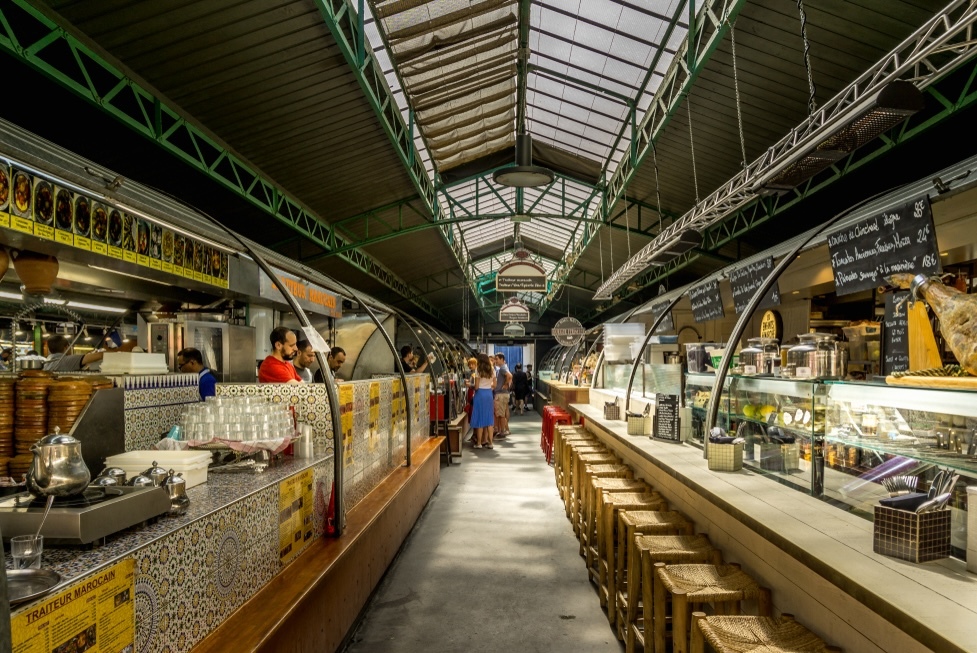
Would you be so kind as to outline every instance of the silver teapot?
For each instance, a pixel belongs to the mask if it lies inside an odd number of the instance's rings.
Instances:
[[[153,483],[156,487],[161,487],[167,479],[169,475],[166,469],[158,465],[157,461],[153,461],[150,468],[142,472],[141,476],[144,476],[152,479]]]
[[[40,498],[49,496],[62,497],[76,495],[85,491],[91,479],[91,474],[82,456],[82,443],[71,435],[61,434],[60,429],[56,427],[55,432],[46,436],[34,444],[31,448],[34,458],[26,477],[27,489],[34,496]]]
[[[186,493],[186,481],[182,477],[182,473],[176,473],[171,469],[168,473],[163,485],[167,492],[170,500],[170,508],[167,514],[171,516],[178,516],[186,514],[190,504],[190,500]]]

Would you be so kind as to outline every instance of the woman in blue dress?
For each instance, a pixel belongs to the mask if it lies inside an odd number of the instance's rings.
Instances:
[[[479,354],[478,358],[475,378],[476,384],[472,413],[472,426],[476,434],[476,441],[475,448],[484,448],[493,449],[494,425],[494,395],[495,376],[493,366],[487,354]]]

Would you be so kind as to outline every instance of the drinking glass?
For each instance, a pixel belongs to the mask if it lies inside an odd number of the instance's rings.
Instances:
[[[11,552],[13,563],[13,569],[18,570],[31,568],[36,569],[40,569],[43,549],[43,536],[39,535],[21,535],[11,538]]]

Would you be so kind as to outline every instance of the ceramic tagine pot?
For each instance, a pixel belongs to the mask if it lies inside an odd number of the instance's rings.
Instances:
[[[29,251],[21,250],[13,257],[14,267],[27,293],[41,296],[49,294],[58,275],[59,265],[56,257]]]

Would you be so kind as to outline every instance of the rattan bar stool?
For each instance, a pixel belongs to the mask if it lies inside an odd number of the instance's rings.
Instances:
[[[621,460],[616,454],[602,445],[578,445],[574,443],[569,443],[570,462],[567,468],[568,472],[564,476],[564,500],[567,517],[571,519],[571,508],[578,499],[576,494],[579,490],[579,478],[582,473],[583,464],[620,464]]]
[[[721,551],[712,546],[706,534],[690,535],[636,535],[631,542],[629,565],[627,625],[626,650],[630,653],[640,650],[649,653],[653,652],[653,572],[655,563],[676,564],[704,563],[718,565],[722,563]]]
[[[578,536],[580,540],[582,553],[586,557],[588,569],[596,570],[597,544],[596,536],[597,522],[597,505],[599,500],[605,492],[639,492],[646,493],[652,491],[651,485],[640,479],[602,478],[591,478],[589,485],[583,489],[583,523]]]
[[[691,653],[704,653],[706,641],[718,653],[742,653],[759,650],[765,653],[841,653],[841,648],[827,645],[823,640],[795,621],[793,615],[783,614],[780,618],[741,616],[707,616],[701,612],[694,612],[692,616],[691,641]]]
[[[665,653],[667,637],[671,636],[673,653],[689,653],[689,633],[692,609],[697,609],[706,604],[712,604],[714,615],[740,615],[740,601],[756,601],[758,615],[769,617],[771,606],[770,589],[763,588],[737,565],[686,564],[668,565],[659,562],[655,564],[652,578],[654,601],[654,650],[658,653]],[[671,627],[670,634],[666,628],[670,621]]]
[[[588,439],[597,442],[598,438],[592,433],[588,431],[583,427],[578,425],[572,426],[557,425],[554,429],[553,458],[553,466],[558,469],[562,462],[561,455],[564,443],[569,439]]]
[[[566,487],[566,480],[568,472],[569,458],[567,450],[568,443],[573,442],[589,443],[593,445],[601,443],[594,435],[587,432],[582,433],[564,432],[557,431],[558,434],[554,445],[554,473],[556,482],[562,498]]]
[[[579,538],[584,526],[585,517],[583,497],[590,485],[593,478],[610,478],[633,479],[633,469],[626,464],[602,464],[584,463],[580,468],[580,473],[575,476],[575,488],[573,492],[573,505],[571,505],[571,518],[575,532]]]
[[[683,513],[675,511],[622,510],[618,514],[616,572],[616,609],[618,615],[626,615],[628,610],[629,596],[628,590],[629,570],[629,560],[633,546],[632,541],[636,535],[694,535],[694,526]],[[627,635],[627,620],[620,617],[617,621],[618,637],[623,640]],[[638,594],[634,600],[641,600]]]
[[[617,614],[616,607],[616,592],[617,546],[616,527],[618,520],[618,515],[621,510],[629,510],[662,511],[667,510],[667,501],[658,492],[638,493],[604,492],[597,507],[598,516],[597,527],[597,569],[598,589],[601,607],[606,607],[608,618],[612,628],[616,625]]]

